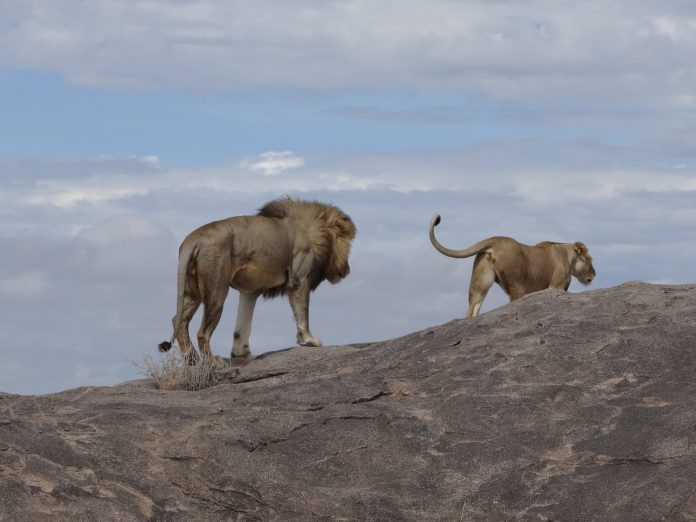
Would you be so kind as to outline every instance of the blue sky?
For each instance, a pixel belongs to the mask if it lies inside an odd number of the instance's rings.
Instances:
[[[427,241],[427,224],[435,211],[443,216],[438,236],[450,247],[464,247],[491,235],[509,235],[523,242],[583,240],[589,247],[599,274],[592,287],[612,286],[632,279],[675,284],[696,281],[694,230],[696,222],[696,7],[681,1],[516,1],[386,0],[276,1],[157,0],[135,3],[124,0],[10,0],[0,4],[0,346],[6,364],[0,370],[0,392],[45,393],[84,385],[108,385],[139,376],[134,364],[168,336],[175,305],[176,250],[184,236],[199,225],[225,216],[253,213],[266,201],[287,194],[335,203],[352,216],[359,228],[352,255],[350,277],[338,286],[323,284],[312,297],[312,330],[328,345],[386,339],[465,315],[471,261],[443,258]],[[250,339],[253,353],[292,346],[295,331],[287,301],[259,302]],[[231,295],[212,344],[216,354],[228,355],[237,297]],[[484,304],[483,311],[505,304],[505,295],[494,289]],[[587,290],[574,281],[571,291]]]
[[[592,134],[589,130],[536,121],[534,108],[512,101],[484,101],[462,93],[436,92],[401,92],[309,93],[285,92],[277,88],[261,94],[211,95],[165,90],[138,92],[122,92],[73,86],[56,74],[7,69],[0,71],[0,96],[4,103],[0,153],[7,156],[51,157],[56,156],[146,156],[154,154],[176,164],[209,165],[250,153],[267,151],[270,145],[279,150],[350,152],[359,151],[430,149],[462,147],[488,140],[512,140],[520,136],[563,140]]]

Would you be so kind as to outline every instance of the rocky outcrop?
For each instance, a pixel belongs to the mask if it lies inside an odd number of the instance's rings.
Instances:
[[[396,339],[369,344],[326,348],[295,348],[263,355],[213,387],[197,392],[155,390],[146,380],[105,388],[82,388],[45,396],[0,396],[0,521],[109,520],[283,520],[625,521],[696,520],[696,286],[659,286],[631,282],[619,287],[572,295],[548,289],[476,318],[457,320]]]

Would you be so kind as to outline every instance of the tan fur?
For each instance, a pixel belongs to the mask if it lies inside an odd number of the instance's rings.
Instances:
[[[450,257],[464,258],[476,255],[470,284],[468,316],[476,316],[487,293],[494,282],[500,285],[512,301],[530,293],[549,288],[568,289],[572,274],[583,284],[589,284],[596,275],[587,247],[582,242],[570,243],[558,243],[545,241],[532,246],[525,245],[507,237],[493,237],[483,240],[468,248],[460,250],[451,250],[441,245],[435,237],[434,228],[440,223],[440,216],[436,214],[432,218],[429,228],[430,241],[438,251]]]
[[[309,294],[325,279],[337,284],[350,273],[348,261],[351,243],[357,232],[350,217],[334,206],[317,202],[283,198],[265,204],[255,216],[237,216],[207,224],[195,230],[184,239],[179,252],[177,311],[172,321],[174,328],[172,342],[177,339],[182,353],[189,363],[195,363],[197,356],[190,339],[188,330],[189,322],[202,302],[205,313],[198,334],[199,351],[205,356],[211,357],[210,338],[220,319],[224,302],[230,287],[240,291],[240,298],[231,357],[248,357],[251,322],[256,301],[259,296],[270,297],[287,294],[297,323],[297,342],[302,345],[321,346],[321,341],[311,335],[308,323]],[[171,348],[171,343],[162,343],[161,350]]]

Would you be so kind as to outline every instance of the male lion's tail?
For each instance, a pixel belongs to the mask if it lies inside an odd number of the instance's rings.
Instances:
[[[183,303],[185,290],[186,278],[189,265],[191,261],[195,256],[197,248],[197,244],[192,241],[190,242],[185,240],[180,249],[179,254],[179,260],[177,278],[177,301],[176,314],[173,323],[174,330],[170,341],[164,341],[157,346],[161,352],[166,352],[170,350],[176,338],[179,329],[183,308]]]
[[[434,228],[440,223],[441,219],[439,214],[435,214],[431,220],[429,227],[429,234],[430,240],[434,247],[441,253],[447,256],[457,258],[466,258],[482,252],[491,247],[493,243],[491,238],[483,240],[466,249],[458,250],[453,250],[443,246],[435,237]]]

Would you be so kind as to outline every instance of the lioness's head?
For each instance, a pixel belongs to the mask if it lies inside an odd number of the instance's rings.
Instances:
[[[586,285],[590,284],[595,277],[596,273],[592,263],[592,259],[585,244],[581,242],[576,242],[574,245],[575,256],[571,264],[571,272],[582,284]]]
[[[334,211],[329,218],[327,226],[331,236],[331,241],[330,256],[326,268],[325,277],[330,283],[335,284],[339,282],[351,273],[348,261],[352,240],[355,238],[357,230],[350,217],[338,209],[334,207]]]

